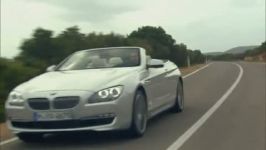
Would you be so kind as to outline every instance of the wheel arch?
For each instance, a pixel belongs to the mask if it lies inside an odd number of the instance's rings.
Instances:
[[[135,94],[138,92],[136,91],[141,91],[144,95],[145,96],[145,100],[147,107],[148,110],[149,108],[149,99],[145,88],[143,84],[139,83],[141,84],[138,84],[135,90]]]
[[[141,91],[143,94],[145,98],[146,105],[148,108],[148,101],[146,92],[144,86],[141,84],[140,84],[136,86],[134,93],[134,98],[132,106],[133,105],[132,113],[131,118],[132,116],[131,120],[131,124],[128,131],[129,131],[135,128],[133,124],[134,124],[133,119],[134,121],[134,109],[135,105],[134,107],[135,97],[138,91]],[[132,135],[135,136],[137,135]]]
[[[147,94],[145,89],[143,85],[139,84],[136,89],[135,92],[136,93],[138,91],[144,92],[143,93],[145,97],[147,103]]]

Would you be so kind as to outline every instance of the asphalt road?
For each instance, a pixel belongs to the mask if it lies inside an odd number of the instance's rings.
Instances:
[[[175,144],[179,145],[179,150],[265,150],[266,136],[265,127],[266,129],[266,114],[265,110],[266,104],[266,64],[256,63],[251,63],[237,62],[241,67],[229,62],[215,62],[194,74],[189,76],[184,79],[185,96],[185,111],[180,114],[175,114],[168,112],[163,113],[149,121],[147,132],[142,138],[132,139],[120,134],[119,132],[109,132],[97,133],[93,132],[83,133],[76,133],[51,136],[47,138],[41,143],[29,144],[24,143],[18,140],[2,145],[0,150],[42,150],[46,149],[53,150],[107,150],[161,150],[177,148]],[[224,100],[219,106],[215,107],[220,100]],[[193,127],[198,123],[202,124],[197,128]],[[241,76],[241,68],[243,68],[243,73]],[[212,109],[216,109],[211,114]],[[206,119],[204,115],[209,115]],[[191,133],[188,137],[186,133]],[[231,87],[235,84],[234,88]]]

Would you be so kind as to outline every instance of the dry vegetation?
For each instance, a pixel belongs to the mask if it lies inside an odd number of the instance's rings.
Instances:
[[[182,74],[182,76],[184,76],[202,67],[206,65],[207,64],[196,64],[198,65],[194,65],[190,67],[181,67],[180,70]]]
[[[0,123],[0,142],[2,142],[3,141],[11,138],[14,137],[14,136],[7,127],[6,123]]]
[[[255,56],[248,56],[244,58],[245,61],[258,62],[266,62],[266,52],[263,53]]]

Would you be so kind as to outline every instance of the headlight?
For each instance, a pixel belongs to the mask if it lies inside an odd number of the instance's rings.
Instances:
[[[21,94],[17,92],[12,91],[9,95],[8,98],[8,102],[10,105],[17,106],[23,106],[24,104],[24,100],[22,94]]]
[[[111,101],[116,99],[121,95],[123,88],[123,86],[116,86],[114,87],[108,88],[97,92],[91,97],[89,98],[88,103],[93,103],[104,102]]]

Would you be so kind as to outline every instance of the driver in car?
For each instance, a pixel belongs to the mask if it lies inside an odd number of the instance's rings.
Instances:
[[[139,54],[135,52],[134,52],[130,53],[130,54],[127,60],[125,60],[125,66],[131,67],[129,66],[135,66],[139,64]]]

